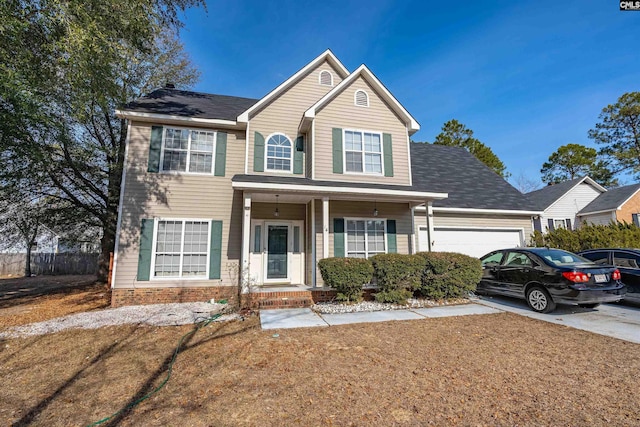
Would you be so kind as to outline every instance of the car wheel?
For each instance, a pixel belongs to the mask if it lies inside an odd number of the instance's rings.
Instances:
[[[539,286],[532,286],[527,292],[526,299],[528,304],[531,309],[537,312],[542,313],[548,313],[554,310],[556,306],[548,292],[543,288]]]
[[[587,308],[592,309],[597,307],[601,304],[599,303],[584,303],[582,304],[578,304],[579,306],[583,308]]]

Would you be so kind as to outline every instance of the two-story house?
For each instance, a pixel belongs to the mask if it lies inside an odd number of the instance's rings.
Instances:
[[[129,124],[112,281],[114,305],[228,298],[235,299],[242,284],[285,291],[297,286],[325,292],[316,262],[333,256],[368,257],[380,253],[413,253],[419,250],[450,250],[464,247],[467,239],[474,255],[500,247],[524,245],[531,231],[531,212],[520,193],[462,149],[412,143],[410,139],[420,125],[364,64],[351,73],[328,49],[261,99],[251,99],[183,91],[170,88],[159,89],[117,111]]]

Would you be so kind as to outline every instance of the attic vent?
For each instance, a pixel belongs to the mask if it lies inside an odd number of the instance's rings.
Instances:
[[[354,97],[356,106],[368,107],[369,105],[369,100],[368,95],[365,91],[361,90],[357,90]]]
[[[333,78],[332,74],[328,71],[325,70],[320,72],[319,77],[319,81],[320,85],[331,86],[333,86]]]

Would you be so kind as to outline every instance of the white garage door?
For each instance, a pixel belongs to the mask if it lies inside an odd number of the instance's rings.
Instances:
[[[518,247],[523,245],[521,230],[503,229],[459,229],[439,228],[435,227],[433,242],[434,240],[433,250],[441,252],[456,252],[465,254],[476,257],[482,256],[494,250],[514,247]],[[421,251],[427,250],[427,232],[426,227],[420,227],[419,236],[419,247]]]

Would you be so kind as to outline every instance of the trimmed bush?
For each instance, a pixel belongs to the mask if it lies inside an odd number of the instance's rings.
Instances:
[[[531,236],[531,241],[532,245],[539,247],[545,246],[562,249],[573,252],[577,252],[588,249],[626,247],[636,248],[640,247],[640,228],[633,224],[629,224],[624,222],[617,222],[606,225],[583,224],[576,230],[568,230],[560,228],[544,234],[537,231]]]
[[[417,254],[425,259],[425,269],[422,279],[420,293],[427,298],[436,300],[445,299],[466,297],[469,292],[475,290],[477,285],[482,277],[482,268],[480,260],[469,256],[457,253],[439,252],[422,252]]]
[[[412,296],[414,290],[419,289],[421,285],[422,276],[425,268],[425,262],[424,258],[417,255],[391,254],[380,254],[374,256],[370,259],[373,265],[375,281],[380,290],[375,296],[376,300],[380,302],[406,303],[406,300]]]
[[[319,261],[318,266],[325,285],[332,287],[337,291],[336,300],[350,302],[358,302],[362,300],[362,291],[363,285],[370,283],[373,277],[373,267],[369,259],[340,257],[333,258],[326,258]]]

